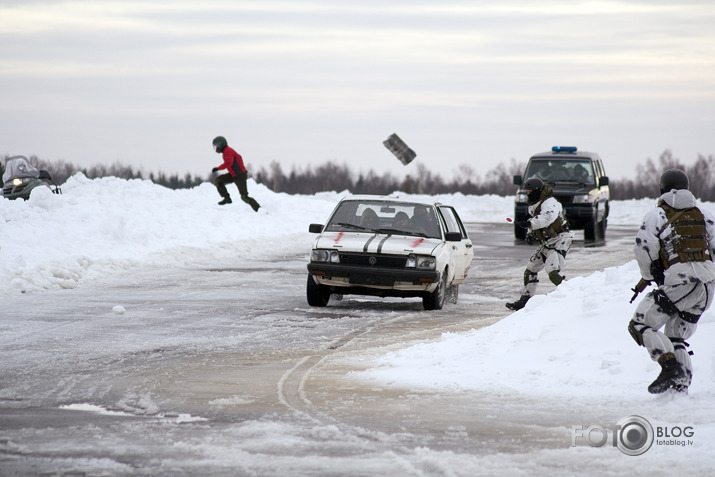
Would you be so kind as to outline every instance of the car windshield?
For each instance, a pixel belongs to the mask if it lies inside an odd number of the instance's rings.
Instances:
[[[593,184],[595,183],[592,165],[590,161],[586,160],[532,160],[529,164],[525,174],[525,178],[530,178],[535,177],[549,183],[564,182],[569,182],[585,184]]]
[[[5,171],[3,175],[3,184],[16,178],[37,178],[39,175],[39,170],[29,162],[29,160],[23,156],[16,156],[7,159]]]
[[[422,204],[399,202],[360,200],[346,200],[341,202],[328,222],[325,230],[335,232],[358,232],[363,231],[395,235],[408,235],[432,238],[441,238],[441,233],[438,221],[433,207]]]

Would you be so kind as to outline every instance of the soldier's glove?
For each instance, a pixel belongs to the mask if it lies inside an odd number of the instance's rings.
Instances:
[[[640,293],[644,291],[646,287],[650,285],[651,281],[641,278],[637,284],[630,290],[634,292],[634,294],[629,302],[632,303],[637,297]]]
[[[217,173],[219,169],[217,168],[219,167],[215,167],[212,169],[212,173]]]
[[[653,277],[653,281],[659,285],[663,285],[665,279],[664,274],[664,270],[660,261],[658,260],[651,262],[650,270]]]

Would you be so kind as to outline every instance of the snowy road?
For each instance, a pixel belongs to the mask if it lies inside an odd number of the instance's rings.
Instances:
[[[420,341],[436,340],[444,331],[461,332],[490,325],[508,314],[503,301],[514,297],[520,285],[524,264],[534,247],[514,244],[509,225],[469,224],[477,255],[468,280],[460,289],[460,302],[437,312],[424,312],[420,300],[347,297],[323,309],[309,308],[305,302],[306,252],[259,261],[213,264],[188,268],[124,272],[77,289],[7,297],[2,305],[5,316],[22,317],[22,329],[3,329],[3,362],[0,377],[0,475],[86,474],[102,475],[492,475],[506,468],[531,474],[574,475],[585,462],[576,447],[569,459],[549,457],[570,448],[570,425],[604,418],[603,408],[596,417],[591,406],[562,408],[559,403],[505,393],[456,393],[390,389],[351,378],[361,362]],[[582,275],[631,260],[631,227],[609,227],[609,241],[601,247],[586,248],[577,240],[569,256],[566,277]],[[593,461],[594,468],[614,472],[629,469],[627,459],[606,463]],[[629,413],[618,406],[608,412],[620,417]],[[541,294],[554,289],[542,281]]]

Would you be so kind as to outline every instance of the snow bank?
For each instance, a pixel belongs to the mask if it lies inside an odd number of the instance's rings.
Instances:
[[[249,257],[272,256],[278,253],[307,253],[312,239],[306,228],[310,222],[324,222],[337,202],[346,192],[329,192],[308,196],[275,193],[249,179],[249,192],[263,206],[257,214],[239,200],[226,207],[217,206],[219,197],[213,185],[205,183],[192,189],[172,190],[145,180],[127,180],[110,177],[90,180],[79,172],[62,185],[63,195],[52,195],[48,189],[36,189],[29,200],[0,200],[0,294],[39,291],[54,288],[73,288],[86,281],[141,266],[162,267],[187,266],[201,259],[219,260],[225,257]],[[404,197],[428,198],[455,206],[464,221],[502,223],[513,214],[513,197],[445,195],[433,197],[397,193]],[[654,201],[613,202],[610,224],[636,224]],[[234,198],[238,198],[237,192],[229,188]]]
[[[570,399],[643,400],[647,386],[658,374],[660,367],[649,358],[644,348],[638,347],[625,329],[639,301],[629,304],[633,292],[629,290],[639,278],[638,266],[634,262],[566,281],[550,294],[534,296],[525,308],[488,327],[462,334],[445,333],[439,342],[420,344],[384,355],[369,370],[353,374],[358,378],[406,387],[461,391],[513,391],[527,394]],[[691,389],[691,394],[715,397],[715,351],[710,344],[715,342],[715,309],[711,309],[701,318],[697,332],[689,341],[696,354],[693,359],[695,376]]]

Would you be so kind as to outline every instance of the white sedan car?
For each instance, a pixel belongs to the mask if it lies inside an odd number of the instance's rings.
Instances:
[[[403,297],[421,297],[426,310],[442,309],[446,297],[456,304],[459,286],[466,277],[473,258],[472,243],[455,209],[451,206],[412,199],[402,200],[396,197],[366,196],[350,196],[340,201],[325,225],[311,224],[308,231],[320,234],[314,242],[308,267],[307,299],[310,306],[327,306],[331,294],[345,295],[350,294]]]

